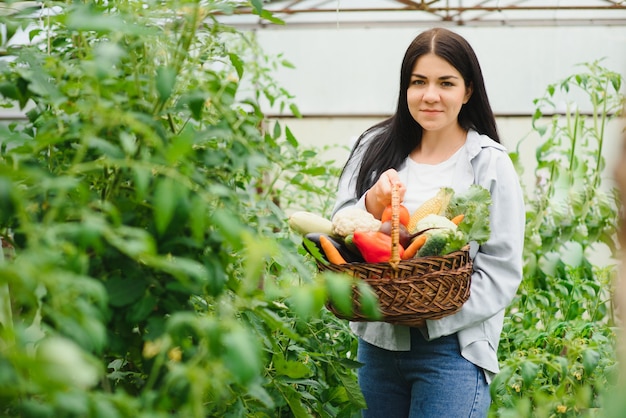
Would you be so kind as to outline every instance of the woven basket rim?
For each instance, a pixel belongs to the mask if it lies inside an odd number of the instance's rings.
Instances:
[[[443,255],[435,256],[429,256],[415,257],[398,261],[400,265],[409,265],[422,263],[430,259],[452,258],[456,258],[465,254],[469,260],[470,245],[468,244],[462,248]],[[337,269],[344,269],[349,270],[353,267],[368,266],[382,268],[393,268],[393,262],[387,262],[371,263],[359,261],[353,262],[347,262],[343,264],[338,264],[326,263],[316,260],[319,269],[325,270],[332,266]]]
[[[354,279],[363,281],[372,287],[380,302],[383,297],[385,301],[400,299],[404,300],[405,306],[380,306],[383,317],[378,319],[371,319],[364,316],[359,309],[360,304],[355,284],[353,288],[352,299],[353,312],[352,316],[346,316],[335,308],[330,301],[325,306],[338,318],[353,321],[366,322],[373,321],[412,326],[422,325],[425,319],[438,319],[458,312],[469,297],[473,267],[473,262],[469,254],[469,244],[461,249],[441,256],[417,257],[400,261],[399,265],[395,267],[389,262],[379,263],[365,263],[361,262],[338,264],[319,265],[320,270],[328,270],[351,275]],[[429,264],[432,260],[445,261],[441,265],[442,269],[429,271],[420,275],[415,275],[415,270],[410,269]],[[400,277],[391,277],[398,269],[409,265],[408,276]],[[462,261],[452,269],[443,269],[446,260],[457,259]],[[374,272],[373,276],[382,271],[384,277],[362,276],[363,271]],[[415,298],[420,297],[424,299],[413,299],[409,301],[400,297],[408,294]],[[421,293],[415,289],[425,289],[429,294]],[[454,279],[449,278],[454,275]]]

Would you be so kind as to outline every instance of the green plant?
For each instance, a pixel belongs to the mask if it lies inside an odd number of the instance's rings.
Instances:
[[[611,296],[614,268],[594,266],[587,253],[592,247],[603,244],[615,250],[616,203],[611,193],[602,187],[602,173],[605,167],[603,152],[606,123],[620,112],[624,99],[620,92],[622,80],[620,75],[601,66],[599,62],[584,64],[584,70],[548,87],[544,96],[534,101],[537,108],[533,118],[533,127],[543,140],[537,151],[536,186],[526,195],[527,211],[524,280],[506,319],[499,352],[503,370],[492,383],[492,416],[509,417],[536,417],[595,416],[603,405],[603,395],[611,385],[615,365],[614,350],[615,338]],[[565,113],[559,114],[556,108],[560,101],[567,103]],[[581,113],[580,108],[589,104],[593,110],[589,115]],[[588,98],[588,103],[574,100],[575,93]],[[510,155],[519,163],[519,151]],[[553,117],[545,118],[543,113],[554,112]]]
[[[312,178],[322,185],[332,179],[312,150],[301,150],[294,136],[276,122],[271,130],[258,102],[264,98],[276,106],[287,106],[297,113],[288,93],[277,86],[267,68],[290,63],[260,55],[255,40],[217,22],[216,13],[231,13],[239,1],[92,1],[36,1],[35,8],[0,17],[8,29],[1,49],[8,59],[0,63],[0,97],[4,106],[20,106],[28,119],[0,126],[0,235],[6,250],[0,266],[0,294],[3,304],[0,333],[0,414],[11,416],[108,416],[113,417],[164,416],[351,416],[363,404],[353,373],[355,346],[345,324],[321,309],[330,290],[286,227],[284,208],[290,190],[301,190]],[[28,32],[31,44],[10,45],[7,41],[19,25]],[[281,23],[253,0],[252,9],[264,19]],[[328,199],[318,199],[309,206],[328,211]]]

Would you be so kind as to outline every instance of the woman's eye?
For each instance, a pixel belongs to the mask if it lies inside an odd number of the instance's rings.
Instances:
[[[442,86],[447,87],[452,87],[454,84],[451,82],[445,81],[441,83]]]
[[[423,85],[425,81],[417,79],[412,81],[412,84],[417,85]]]

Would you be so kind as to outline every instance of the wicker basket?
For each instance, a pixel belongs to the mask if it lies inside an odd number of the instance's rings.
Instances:
[[[386,263],[367,263],[325,264],[318,261],[318,270],[346,273],[367,283],[374,291],[378,298],[379,307],[383,317],[377,321],[413,326],[421,325],[425,319],[437,319],[457,312],[467,300],[470,294],[471,275],[473,266],[469,253],[469,246],[455,252],[440,256],[417,257],[401,261],[398,253],[399,231],[399,200],[395,191],[392,195],[392,237],[391,260]],[[354,321],[372,321],[361,312],[360,295],[357,286],[353,286],[352,304],[353,312],[351,316],[344,315],[329,302],[326,307],[337,317]]]

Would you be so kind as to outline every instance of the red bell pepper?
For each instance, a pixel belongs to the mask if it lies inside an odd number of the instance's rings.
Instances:
[[[391,257],[391,236],[379,231],[357,231],[354,232],[353,239],[354,244],[356,245],[366,262],[371,263],[388,262]],[[399,256],[402,257],[404,250],[402,246],[398,245]]]

